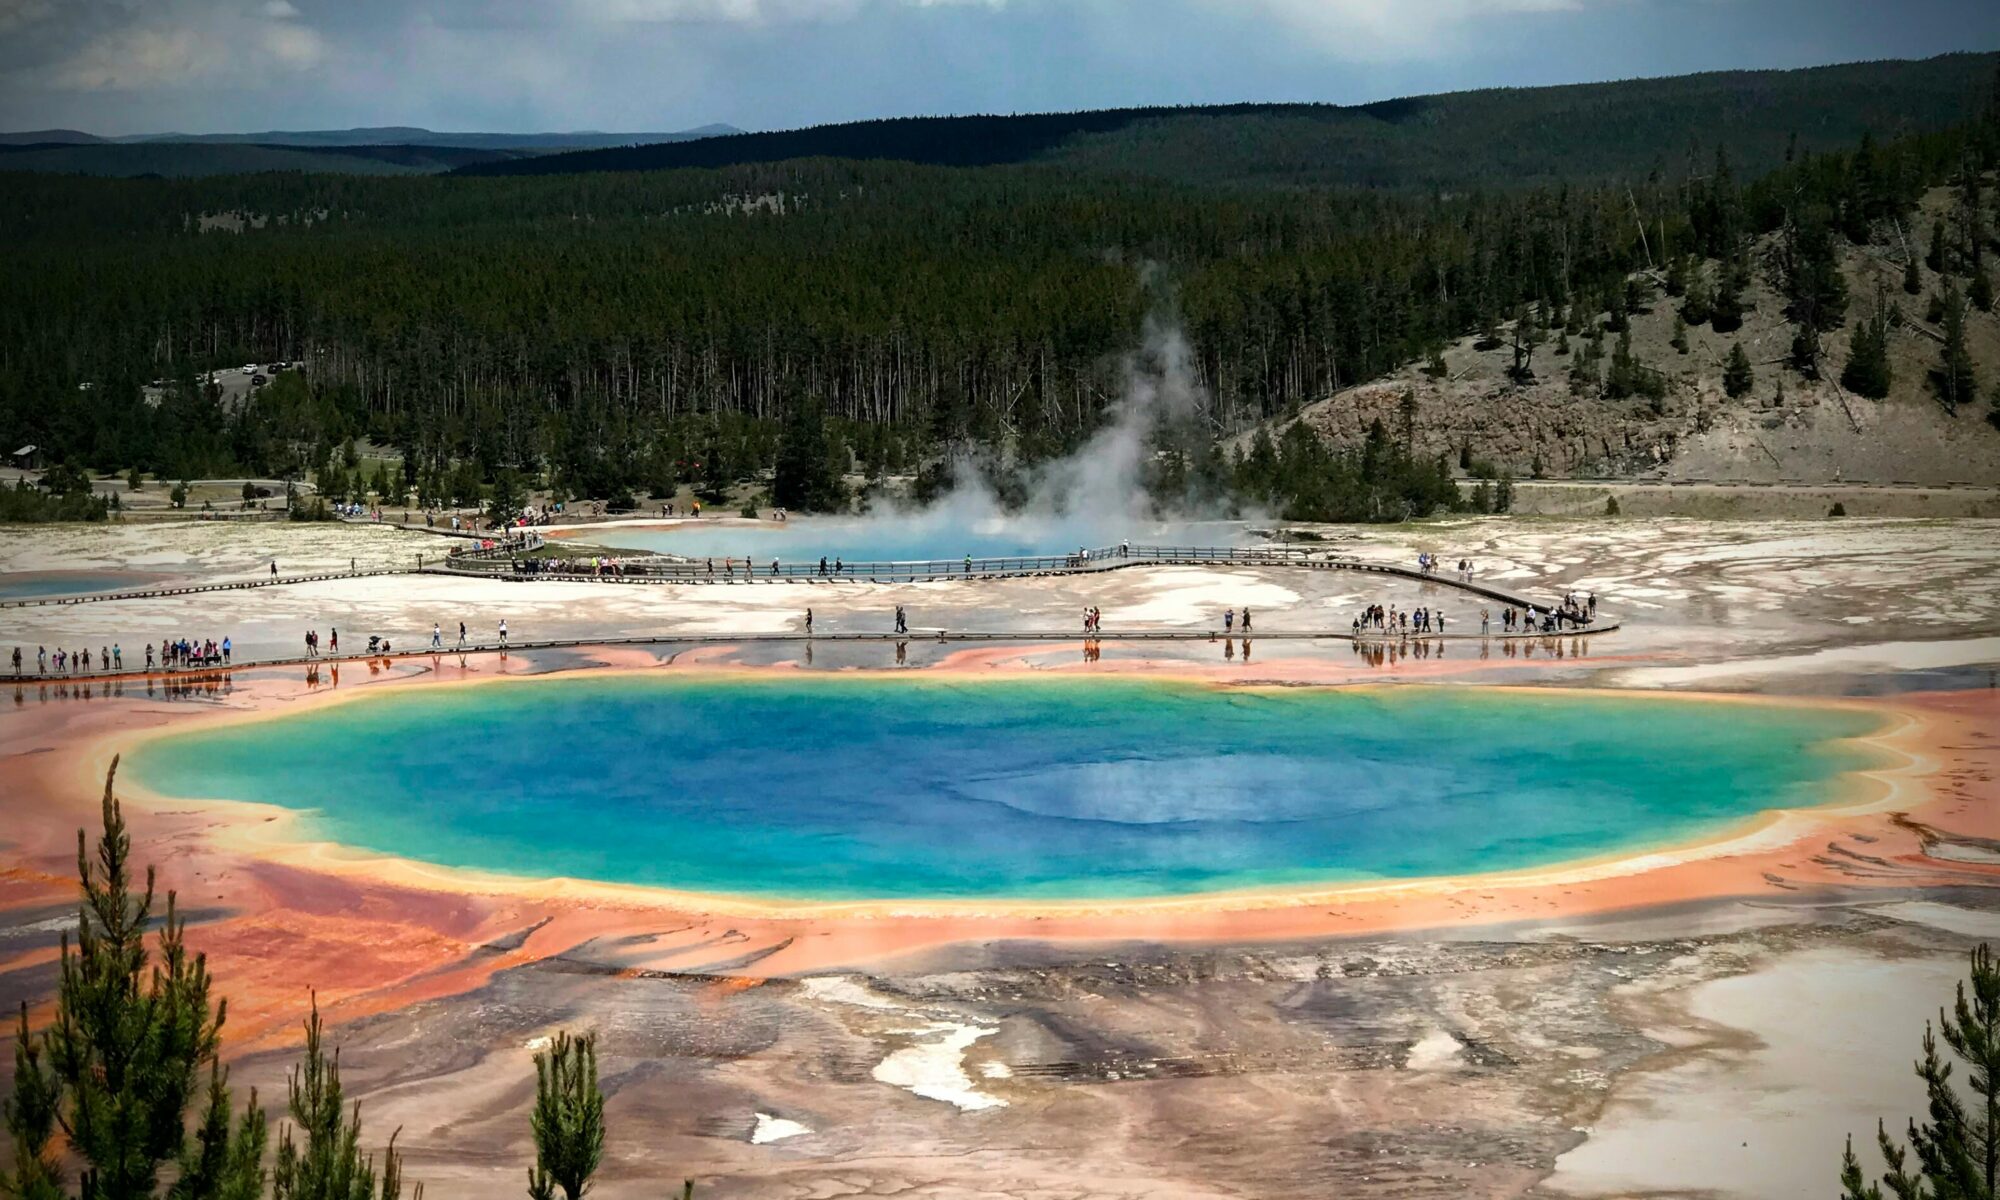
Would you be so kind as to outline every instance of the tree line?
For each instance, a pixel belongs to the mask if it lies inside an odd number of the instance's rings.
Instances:
[[[950,476],[954,458],[1021,471],[1080,446],[1106,419],[1145,321],[1165,315],[1186,332],[1201,407],[1159,447],[1182,462],[1162,478],[1229,474],[1228,487],[1268,484],[1204,466],[1211,449],[1331,391],[1428,358],[1462,333],[1511,331],[1522,379],[1563,358],[1579,402],[1663,395],[1666,381],[1622,344],[1628,316],[1664,289],[1686,323],[1737,328],[1753,271],[1775,279],[1798,331],[1792,366],[1806,376],[1824,371],[1822,336],[1850,320],[1836,254],[1858,242],[1906,264],[1947,342],[1966,305],[1991,304],[1992,199],[1980,181],[2000,160],[2000,108],[1991,103],[1956,125],[1794,159],[1747,180],[1722,152],[1696,172],[1617,183],[1424,194],[1359,189],[1199,186],[1030,165],[963,168],[823,159],[664,172],[496,178],[369,179],[278,174],[198,180],[97,180],[0,175],[0,234],[8,294],[35,300],[0,306],[0,438],[103,473],[137,467],[166,479],[243,474],[331,478],[349,493],[381,495],[343,452],[357,438],[399,450],[395,499],[477,501],[509,478],[604,499],[768,476],[778,468],[786,423],[803,403],[822,415],[811,437],[843,474]],[[237,407],[204,382],[210,369],[278,359],[306,364]],[[1853,390],[1884,389],[1872,351],[1890,305],[1869,299]],[[1963,216],[1921,230],[1915,205],[1928,188],[1949,182],[1964,192]],[[1942,370],[1941,399],[1953,409],[1982,398],[1973,363],[1962,353]],[[225,215],[243,232],[199,232]]]

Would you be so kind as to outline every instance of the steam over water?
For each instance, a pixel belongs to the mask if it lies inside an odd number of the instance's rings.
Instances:
[[[1193,417],[1206,408],[1180,331],[1157,321],[1148,321],[1142,348],[1125,362],[1122,392],[1103,426],[1073,453],[1029,471],[1026,503],[1009,509],[978,470],[961,463],[951,491],[930,506],[884,504],[857,518],[795,518],[784,527],[760,528],[685,522],[666,529],[616,528],[587,535],[592,543],[693,557],[810,558],[837,556],[847,561],[893,561],[1048,555],[1119,544],[1232,545],[1252,540],[1243,523],[1216,519],[1217,514],[1188,512],[1173,498],[1154,498],[1143,487],[1153,434],[1162,423]],[[1175,517],[1162,520],[1163,507]]]

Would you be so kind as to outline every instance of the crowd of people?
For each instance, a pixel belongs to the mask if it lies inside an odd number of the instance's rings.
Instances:
[[[1420,572],[1427,576],[1435,576],[1441,567],[1441,557],[1427,552],[1419,552],[1418,561]],[[1474,562],[1470,559],[1460,559],[1454,564],[1453,578],[1460,582],[1471,582],[1474,574]]]
[[[1413,610],[1401,610],[1393,606],[1372,604],[1365,607],[1352,621],[1352,630],[1357,635],[1369,633],[1398,634],[1442,634],[1447,629],[1447,621],[1443,611],[1422,606]]]
[[[229,664],[233,650],[232,640],[226,636],[219,640],[186,638],[162,639],[157,649],[149,642],[144,647],[143,670],[182,669]],[[115,642],[107,646],[100,646],[94,656],[89,646],[75,649],[60,647],[51,652],[45,645],[36,648],[35,673],[40,676],[121,673],[125,671],[122,644]],[[10,654],[13,673],[19,676],[25,670],[22,647],[15,646]]]

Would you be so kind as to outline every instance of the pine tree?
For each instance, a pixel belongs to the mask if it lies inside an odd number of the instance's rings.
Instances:
[[[1888,396],[1892,381],[1891,366],[1888,354],[1889,313],[1883,299],[1878,295],[1875,312],[1859,324],[1851,340],[1849,357],[1841,375],[1842,386],[1860,395],[1874,399],[1882,399]]]
[[[1915,295],[1921,293],[1921,274],[1916,260],[1913,256],[1906,264],[1903,279],[1903,289],[1906,294]]]
[[[1683,355],[1689,353],[1688,331],[1687,324],[1682,315],[1676,313],[1670,344],[1677,352]]]
[[[1719,273],[1718,281],[1710,305],[1710,325],[1717,333],[1729,333],[1741,328],[1744,312],[1741,295],[1742,281],[1735,267],[1725,264]]]
[[[529,1171],[530,1200],[553,1200],[559,1187],[565,1200],[577,1200],[585,1194],[601,1161],[604,1138],[604,1098],[599,1087],[594,1034],[576,1038],[559,1031],[549,1049],[536,1052],[537,1098],[530,1120],[538,1161]]]
[[[1732,398],[1739,398],[1748,393],[1754,384],[1754,377],[1751,364],[1739,341],[1733,344],[1725,364],[1723,382],[1725,393]]]
[[[824,411],[815,400],[796,402],[786,423],[778,453],[773,485],[773,500],[779,506],[804,512],[835,511],[846,506],[847,498],[841,476],[832,469],[832,444],[827,431]]]
[[[1705,267],[1697,263],[1687,283],[1680,314],[1688,324],[1698,326],[1706,324],[1711,320],[1711,291],[1707,280]]]
[[[1955,414],[1960,405],[1971,402],[1977,395],[1977,380],[1973,362],[1967,347],[1964,327],[1965,305],[1954,284],[1948,280],[1941,296],[1943,309],[1940,323],[1944,341],[1938,366],[1931,377],[1939,399],[1948,412]]]
[[[360,1150],[361,1120],[358,1101],[349,1109],[344,1103],[337,1050],[329,1057],[324,1048],[322,1024],[315,997],[304,1026],[306,1037],[305,1058],[288,1079],[288,1123],[282,1132],[271,1186],[274,1200],[397,1200],[401,1193],[401,1158],[395,1147],[395,1134],[390,1137],[379,1178],[373,1157]],[[421,1200],[422,1188],[419,1184],[414,1193]]]
[[[1528,383],[1533,381],[1532,358],[1534,351],[1543,342],[1543,330],[1531,319],[1528,307],[1524,306],[1517,313],[1512,332],[1512,348],[1513,360],[1508,372],[1509,376],[1517,383]]]
[[[13,1163],[0,1177],[0,1193],[51,1200],[65,1195],[54,1140],[58,1131],[83,1168],[78,1191],[87,1200],[138,1200],[159,1195],[159,1176],[171,1162],[176,1180],[164,1194],[174,1200],[253,1200],[261,1190],[264,1125],[253,1094],[240,1120],[232,1120],[226,1076],[216,1056],[226,1006],[211,1002],[205,958],[187,953],[174,893],[169,892],[151,954],[144,943],[157,891],[149,868],[142,893],[133,893],[129,839],[113,786],[117,764],[114,758],[102,800],[102,830],[93,855],[82,830],[78,835],[78,868],[83,897],[74,948],[62,937],[55,1020],[38,1038],[30,1032],[24,1009],[19,1026],[13,1094],[5,1106],[5,1122],[14,1145]],[[206,1093],[193,1143],[185,1130],[192,1106]]]
[[[1932,272],[1943,274],[1946,270],[1946,257],[1944,225],[1942,221],[1934,222],[1929,246],[1925,259],[1925,264]]]
[[[1993,1200],[2000,1177],[2000,968],[1985,943],[1970,954],[1969,981],[1959,982],[1952,1010],[1941,1011],[1935,1028],[1927,1021],[1915,1073],[1925,1084],[1928,1120],[1908,1122],[1907,1150],[1878,1126],[1878,1142],[1888,1169],[1882,1180],[1897,1200]],[[1882,1193],[1864,1181],[1849,1138],[1841,1171],[1844,1200],[1876,1200]],[[1963,1086],[1953,1080],[1953,1065],[1939,1051],[1939,1034],[1952,1055],[1966,1068]],[[1913,1156],[1917,1170],[1907,1170]]]
[[[1992,312],[1995,301],[1994,286],[1989,273],[1982,264],[1974,265],[1967,295],[1973,306],[1983,312]]]

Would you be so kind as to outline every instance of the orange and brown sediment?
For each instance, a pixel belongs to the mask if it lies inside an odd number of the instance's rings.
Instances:
[[[1276,942],[1575,918],[1732,897],[1773,897],[1816,890],[2000,883],[2000,807],[1994,803],[2000,695],[1984,690],[1837,703],[1883,714],[1885,731],[1873,736],[1891,765],[1859,774],[1823,807],[1770,813],[1700,843],[1507,874],[1121,901],[1070,903],[786,903],[721,898],[587,882],[486,876],[289,839],[287,810],[249,804],[167,801],[131,794],[134,840],[199,923],[192,937],[230,994],[232,1045],[239,1051],[291,1040],[308,986],[337,1021],[476,990],[498,972],[594,944],[593,960],[630,972],[681,972],[751,979],[873,964],[954,945],[1021,939],[1043,942]],[[73,899],[77,828],[93,829],[110,755],[142,738],[206,722],[256,719],[391,688],[506,679],[505,659],[476,656],[444,669],[351,673],[345,688],[304,690],[293,673],[253,673],[240,679],[223,704],[202,707],[128,700],[20,708],[0,724],[0,770],[7,780],[5,844],[0,847],[0,910],[55,920]],[[1337,685],[1371,679],[1369,668],[1300,660],[1260,664],[1257,681]],[[985,674],[1038,669],[1034,650],[994,647],[958,652],[933,669]],[[595,654],[602,670],[727,669],[719,647],[662,666],[642,650]],[[1201,679],[1215,674],[1183,663],[1140,660],[1116,666]],[[55,953],[47,945],[0,960],[0,972],[34,965]],[[1745,697],[1689,698],[1689,702],[1760,703]]]

